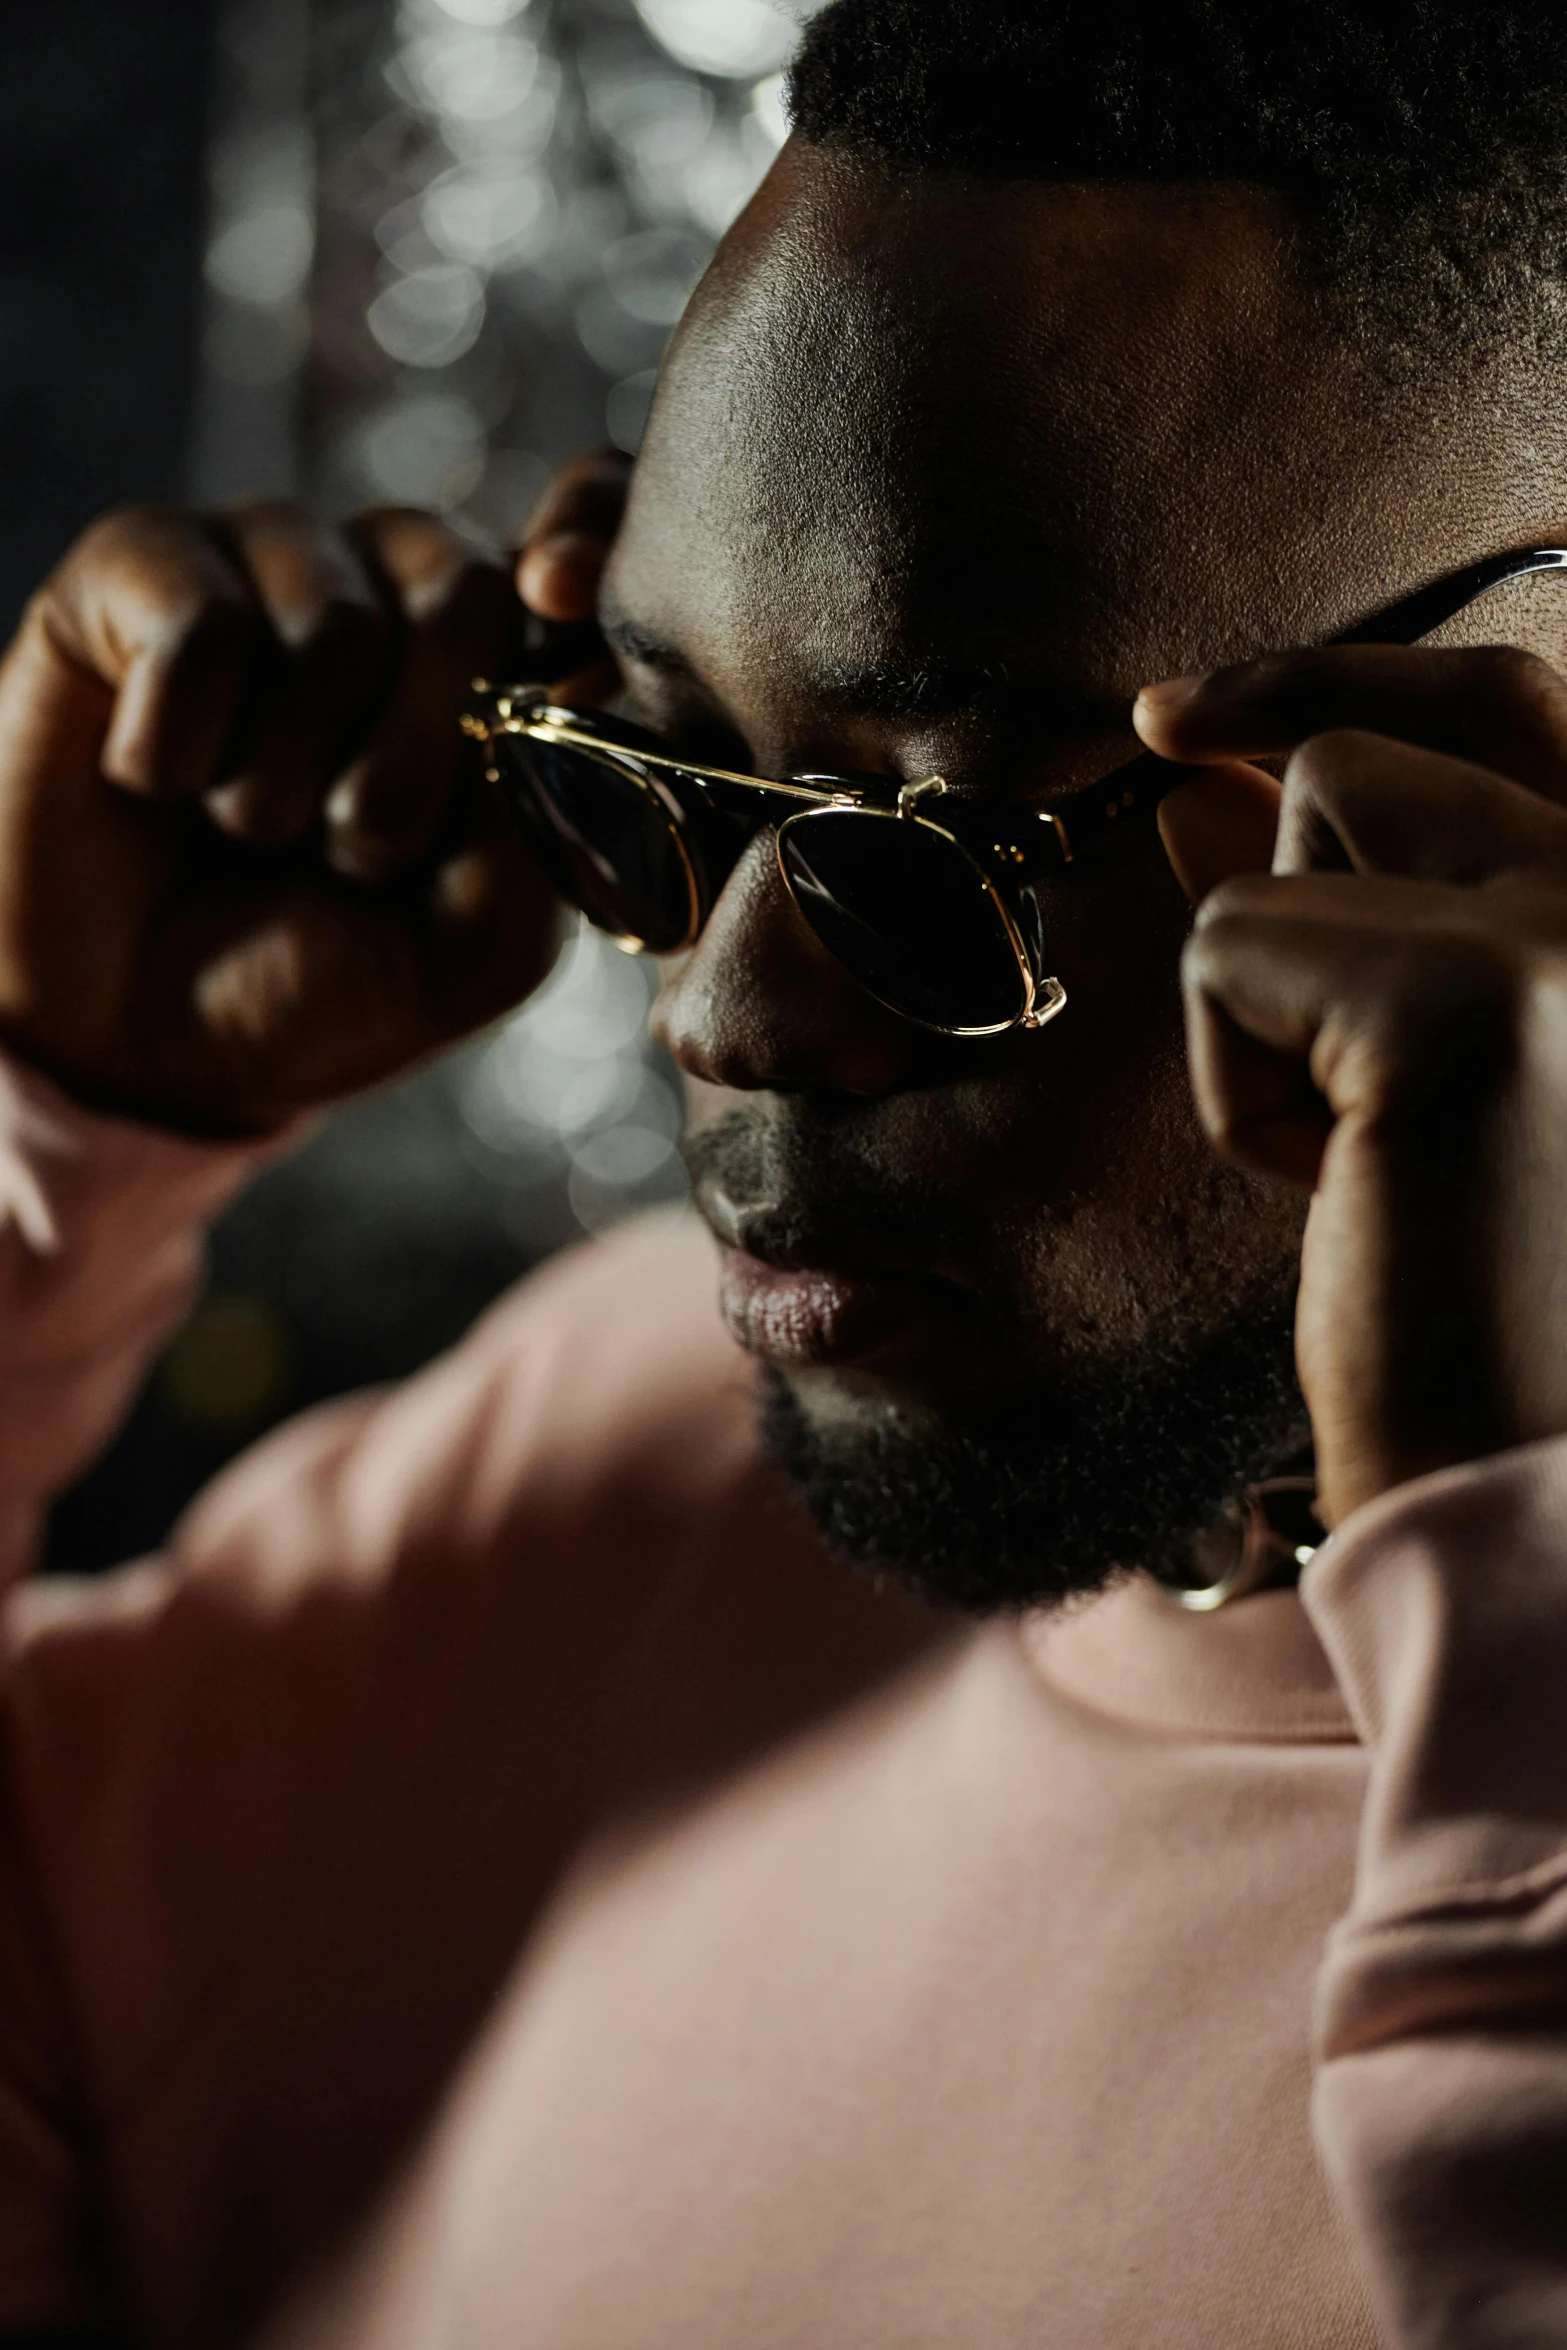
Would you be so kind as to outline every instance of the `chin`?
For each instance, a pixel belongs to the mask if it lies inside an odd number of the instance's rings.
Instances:
[[[1193,1545],[1248,1487],[1300,1458],[1310,1427],[1293,1370],[1293,1292],[1283,1292],[1242,1319],[1192,1345],[1149,1343],[1133,1358],[1084,1370],[1039,1371],[978,1384],[900,1381],[870,1359],[837,1365],[765,1363],[760,1378],[763,1447],[805,1502],[830,1547],[854,1566],[900,1579],[932,1601],[976,1614],[1059,1605],[1139,1569],[1178,1573],[1189,1564]]]

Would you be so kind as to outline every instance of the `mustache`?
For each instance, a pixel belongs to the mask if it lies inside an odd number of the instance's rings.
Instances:
[[[930,1269],[954,1250],[961,1230],[951,1187],[934,1183],[911,1166],[895,1166],[869,1154],[862,1139],[842,1116],[825,1115],[798,1098],[739,1106],[688,1137],[683,1150],[697,1206],[719,1239],[778,1266],[909,1264]]]

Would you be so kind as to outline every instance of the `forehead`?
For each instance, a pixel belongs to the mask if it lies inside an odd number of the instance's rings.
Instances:
[[[738,658],[810,671],[932,653],[1114,695],[1159,670],[1206,664],[1323,627],[1356,604],[1360,572],[1376,597],[1398,570],[1409,502],[1390,499],[1383,420],[1290,267],[1282,220],[1266,195],[1244,189],[974,182],[951,175],[897,172],[791,144],[698,292],[666,365],[615,570],[614,594],[634,619],[712,670]]]

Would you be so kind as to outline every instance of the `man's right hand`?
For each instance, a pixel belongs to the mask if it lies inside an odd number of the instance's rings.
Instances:
[[[258,504],[211,518],[143,508],[114,514],[90,529],[34,600],[0,672],[0,1038],[87,1101],[206,1134],[264,1134],[304,1110],[391,1076],[518,1002],[548,967],[557,928],[553,899],[509,819],[465,755],[456,720],[474,676],[539,675],[539,639],[507,570],[433,517],[391,509],[335,529],[286,504]],[[548,623],[587,622],[624,496],[624,468],[607,458],[566,469],[544,501],[518,576]],[[542,658],[576,671],[577,690],[606,682],[579,628],[544,629]]]

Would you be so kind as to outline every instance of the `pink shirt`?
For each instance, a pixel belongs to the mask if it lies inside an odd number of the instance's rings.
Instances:
[[[1567,2343],[1567,1445],[1546,1445],[1403,1489],[1340,1531],[1293,1593],[1189,1617],[1140,1581],[1057,1620],[947,1628],[835,1568],[753,1452],[747,1370],[715,1320],[707,1243],[682,1222],[656,1219],[553,1263],[409,1387],[312,1414],[218,1481],[158,1558],[91,1585],[25,1579],[42,1504],[102,1438],[193,1277],[200,1224],[244,1171],[243,1159],[89,1117],[14,1072],[0,1091],[0,1534],[10,1566],[0,1778],[0,2329],[108,2316],[160,2350],[256,2341],[303,2350],[1302,2350]]]

